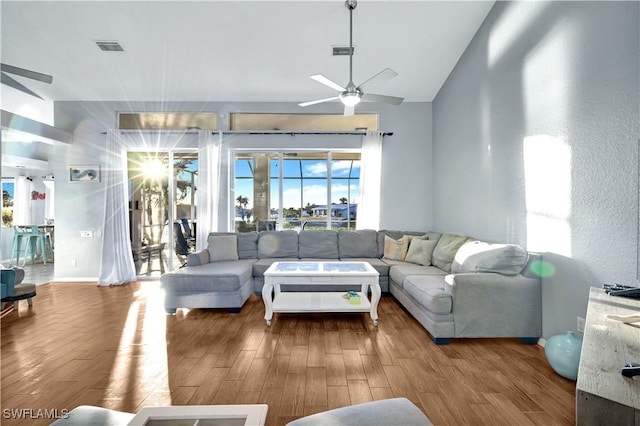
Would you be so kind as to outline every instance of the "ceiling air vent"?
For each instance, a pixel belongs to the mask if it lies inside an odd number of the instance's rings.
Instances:
[[[334,46],[333,49],[333,56],[348,56],[350,53],[350,47],[348,46]],[[352,53],[355,53],[355,47],[352,48]]]
[[[117,51],[124,51],[124,50],[118,42],[114,41],[96,41],[96,43],[101,50],[104,51],[108,51],[112,52]]]

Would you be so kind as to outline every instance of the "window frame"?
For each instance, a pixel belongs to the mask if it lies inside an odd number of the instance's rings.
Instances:
[[[359,184],[360,180],[360,174],[356,177],[352,177],[353,169],[353,163],[347,177],[334,177],[332,168],[333,162],[342,160],[361,161],[361,150],[356,148],[340,149],[315,149],[311,148],[297,149],[269,149],[235,148],[230,151],[231,166],[229,170],[230,194],[229,199],[229,229],[233,232],[237,232],[235,217],[236,217],[236,197],[244,194],[238,194],[236,186],[236,162],[242,154],[268,154],[277,156],[279,175],[275,176],[270,175],[270,181],[277,178],[278,182],[277,188],[278,192],[278,217],[275,229],[285,229],[284,204],[284,180],[291,179],[300,179],[302,184],[307,180],[326,180],[326,204],[327,208],[326,229],[333,229],[332,224],[332,189],[334,180],[346,180],[350,189],[350,184],[355,181]],[[327,165],[326,176],[318,177],[304,177],[301,170],[299,177],[284,176],[284,163],[289,155],[322,154],[327,156],[323,158],[318,157],[318,160],[325,161]],[[297,160],[311,160],[314,158],[299,158]],[[352,229],[351,221],[348,221],[348,228]],[[239,179],[252,179],[246,176]],[[352,201],[347,199],[349,205]],[[271,173],[271,164],[269,168]]]

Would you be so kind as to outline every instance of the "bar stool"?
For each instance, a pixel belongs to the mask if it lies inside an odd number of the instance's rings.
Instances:
[[[48,255],[51,254],[51,261],[53,261],[54,252],[53,251],[53,244],[50,233],[43,229],[35,225],[31,227],[31,235],[36,238],[36,247],[39,242],[42,256],[43,264],[46,265]]]
[[[47,259],[50,253],[53,262],[53,246],[50,234],[39,229],[38,225],[28,226],[22,226],[16,225],[14,228],[14,236],[12,246],[12,251],[11,262],[15,256],[16,264],[19,264],[19,260],[21,253],[23,257],[22,267],[26,264],[26,260],[30,256],[33,265],[38,254],[38,247],[42,256],[43,264],[46,265]]]
[[[32,231],[31,227],[15,225],[14,228],[14,235],[12,245],[12,253],[10,261],[13,262],[14,256],[16,260],[15,264],[19,264],[19,260],[21,252],[24,258],[21,266],[25,266],[28,250],[31,257],[32,263],[34,263],[36,252],[35,241],[33,239]]]

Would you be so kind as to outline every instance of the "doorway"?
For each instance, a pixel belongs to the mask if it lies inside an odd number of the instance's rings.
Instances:
[[[195,250],[196,210],[196,200],[198,165],[197,152],[168,152],[128,152],[129,205],[130,233],[133,257],[138,277],[157,277],[166,272],[180,267],[186,263],[186,256]]]

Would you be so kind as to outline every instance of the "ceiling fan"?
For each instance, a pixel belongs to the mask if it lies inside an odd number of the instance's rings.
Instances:
[[[53,78],[52,76],[29,70],[1,63],[0,65],[1,75],[1,83],[20,91],[43,100],[43,98],[8,75],[7,73],[12,74],[50,84],[52,83]]]
[[[340,92],[338,96],[300,103],[299,106],[304,107],[316,104],[330,101],[339,100],[345,105],[344,112],[344,116],[350,116],[354,114],[355,105],[362,101],[381,102],[394,105],[398,105],[402,103],[404,98],[375,94],[365,93],[362,89],[365,84],[369,83],[375,79],[379,80],[382,79],[388,80],[398,75],[393,69],[386,68],[359,85],[355,86],[352,76],[353,70],[353,34],[353,25],[352,14],[357,5],[357,0],[346,0],[345,5],[349,10],[350,26],[349,65],[349,82],[346,87],[340,85],[326,77],[320,74],[309,76],[314,80]]]

